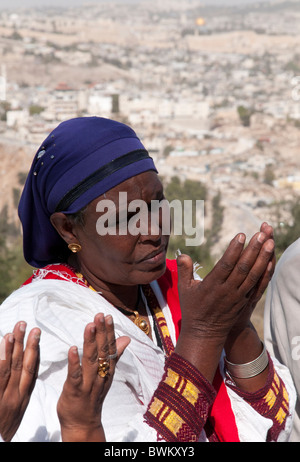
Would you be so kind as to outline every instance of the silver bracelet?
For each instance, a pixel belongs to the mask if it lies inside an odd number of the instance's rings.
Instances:
[[[269,357],[264,344],[263,345],[263,350],[259,357],[252,361],[247,363],[241,364],[234,364],[230,362],[225,358],[225,364],[228,372],[232,377],[236,378],[245,379],[257,376],[258,375],[265,370],[268,365],[269,361]]]

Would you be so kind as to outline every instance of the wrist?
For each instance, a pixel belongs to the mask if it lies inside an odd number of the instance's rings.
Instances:
[[[63,442],[105,442],[105,435],[104,430],[102,425],[98,425],[94,427],[75,426],[67,426],[61,425],[61,433]]]
[[[246,379],[250,378],[255,377],[263,372],[267,367],[269,363],[269,359],[268,354],[265,347],[262,342],[262,350],[260,355],[254,360],[247,363],[240,364],[236,364],[232,363],[225,358],[225,364],[228,374],[235,379]]]
[[[175,352],[190,363],[212,384],[224,346],[225,339],[223,336],[217,337],[206,336],[202,337],[196,336],[191,333],[187,333],[181,332],[176,345]]]
[[[224,345],[224,349],[227,357],[230,361],[235,362],[246,362],[255,359],[258,355],[261,350],[261,341],[254,327],[250,321],[247,325],[237,325],[233,327],[229,333]]]

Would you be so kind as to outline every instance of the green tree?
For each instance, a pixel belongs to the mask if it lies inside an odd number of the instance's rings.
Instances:
[[[202,277],[211,269],[213,264],[210,252],[210,242],[207,240],[198,246],[186,246],[186,238],[192,236],[186,236],[184,232],[180,236],[172,234],[170,238],[168,253],[168,258],[174,258],[179,250],[182,253],[187,254],[191,257],[193,261],[204,268],[199,270],[199,275]],[[183,208],[183,200],[191,200],[194,205],[196,200],[206,200],[207,196],[207,189],[201,182],[188,179],[183,182],[175,175],[165,187],[165,197],[170,203],[174,200],[180,200]],[[194,215],[194,221],[197,219]],[[195,227],[196,223],[193,224]]]
[[[212,223],[211,228],[208,233],[208,241],[209,247],[210,247],[217,243],[219,239],[224,217],[224,207],[222,206],[221,199],[221,195],[220,191],[213,197],[212,202]]]
[[[300,238],[300,200],[298,197],[290,206],[291,220],[291,224],[283,224],[285,225],[279,224],[274,230],[274,235],[276,244],[277,254],[277,258],[295,241]]]
[[[2,303],[12,292],[22,285],[22,284],[32,273],[32,269],[24,260],[22,248],[22,240],[21,236],[13,240],[13,245],[8,243],[8,239],[1,236],[0,239],[0,276],[1,280],[0,289],[0,303]]]
[[[264,183],[268,185],[272,186],[275,179],[275,175],[273,167],[271,165],[267,165],[264,172]]]
[[[115,114],[119,113],[120,111],[120,101],[119,94],[113,94],[112,97],[112,113]]]
[[[37,105],[31,105],[29,108],[29,113],[31,116],[36,115],[38,115],[43,112],[45,108],[41,106]]]
[[[0,278],[1,282],[0,287],[0,304],[14,290],[18,288],[32,273],[32,268],[28,265],[24,259],[23,252],[22,239],[20,227],[9,219],[8,207],[6,204],[0,212]],[[12,192],[15,203],[15,206],[20,192],[18,188],[14,188]]]
[[[10,277],[10,273],[8,269],[9,261],[9,251],[5,240],[2,235],[0,238],[0,276],[1,280],[0,289],[0,303],[2,303],[5,298],[9,295],[10,291],[10,286],[11,282]]]
[[[237,109],[238,114],[240,118],[241,122],[243,126],[248,127],[251,125],[251,118],[253,111],[243,106],[239,106]]]

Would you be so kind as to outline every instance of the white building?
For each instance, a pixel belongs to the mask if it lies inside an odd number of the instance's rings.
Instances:
[[[6,116],[6,124],[8,128],[20,128],[25,126],[28,125],[29,119],[29,114],[28,110],[21,109],[19,110],[13,110],[7,111]]]

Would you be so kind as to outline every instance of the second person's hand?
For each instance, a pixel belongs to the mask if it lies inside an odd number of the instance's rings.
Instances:
[[[57,411],[61,426],[62,438],[63,442],[105,442],[105,434],[101,420],[101,415],[103,403],[111,385],[113,378],[117,361],[131,340],[127,337],[115,338],[113,320],[111,316],[105,316],[101,313],[95,316],[94,321],[86,326],[84,333],[83,354],[81,364],[77,347],[71,347],[69,351],[68,360],[69,361],[67,378],[57,405]]]

